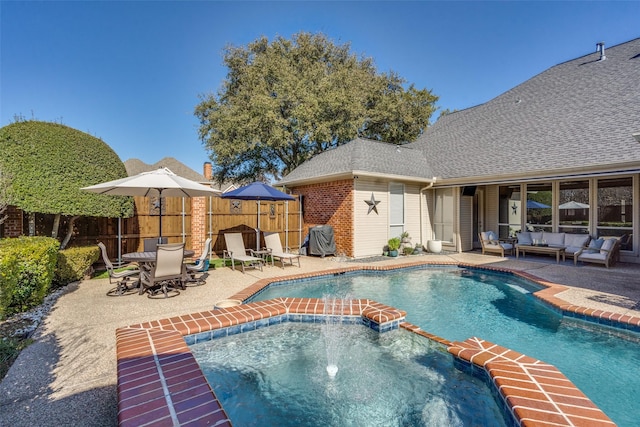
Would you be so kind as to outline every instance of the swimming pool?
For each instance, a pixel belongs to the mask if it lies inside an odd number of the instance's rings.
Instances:
[[[339,370],[334,379],[328,376],[322,325],[309,323],[285,323],[191,345],[191,350],[233,423],[238,426],[451,426],[478,425],[505,426],[502,412],[486,383],[455,368],[452,357],[438,344],[405,330],[397,330],[381,334],[361,325],[331,325],[339,329],[340,355],[337,359]]]
[[[590,323],[561,316],[537,300],[531,293],[539,288],[529,282],[510,275],[489,273],[484,271],[453,268],[429,268],[346,275],[335,277],[273,284],[255,297],[254,301],[282,297],[321,297],[325,294],[345,295],[349,294],[357,298],[369,298],[407,311],[407,320],[429,332],[450,340],[463,340],[474,335],[555,365],[595,403],[620,426],[635,426],[640,418],[640,376],[634,374],[640,365],[640,339],[637,334],[609,330]]]

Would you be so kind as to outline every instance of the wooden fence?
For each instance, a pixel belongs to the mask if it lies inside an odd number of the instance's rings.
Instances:
[[[190,198],[163,198],[162,213],[162,236],[168,238],[168,242],[184,242],[187,248],[200,248],[210,236],[213,242],[213,252],[221,257],[225,246],[223,234],[227,232],[242,232],[246,248],[256,248],[256,231],[258,216],[258,203],[254,201],[243,201],[209,197],[204,212],[192,213],[192,204]],[[94,244],[98,241],[105,243],[110,258],[116,260],[118,256],[118,234],[121,241],[121,253],[142,251],[144,239],[157,237],[159,233],[159,206],[156,198],[135,197],[135,216],[121,220],[110,218],[83,218],[77,222],[77,232],[72,244],[76,246]],[[300,246],[305,237],[301,231],[301,220],[298,200],[293,201],[260,202],[260,231],[265,232],[279,232],[283,244],[295,250]],[[197,235],[192,232],[194,221],[193,215],[200,215],[204,222],[204,231],[196,231]],[[260,248],[265,244],[261,234]]]

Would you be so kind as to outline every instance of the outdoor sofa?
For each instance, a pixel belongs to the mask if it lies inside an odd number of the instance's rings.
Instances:
[[[565,247],[565,255],[574,258],[574,262],[578,253],[587,247],[591,237],[587,234],[577,234],[558,232],[550,232],[544,231],[534,232],[525,231],[517,233],[516,251],[519,246],[530,246],[537,242],[543,243],[551,247]]]

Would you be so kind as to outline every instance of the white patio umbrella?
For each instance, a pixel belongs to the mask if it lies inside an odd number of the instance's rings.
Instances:
[[[162,197],[191,197],[210,196],[220,191],[191,180],[178,176],[167,168],[159,168],[159,169],[116,180],[81,188],[83,190],[106,195],[139,196],[147,197],[152,196],[156,196],[160,198],[159,230],[159,237],[162,237]]]
[[[589,205],[587,204],[582,203],[574,201],[570,201],[559,205],[559,209],[584,209],[589,208]]]

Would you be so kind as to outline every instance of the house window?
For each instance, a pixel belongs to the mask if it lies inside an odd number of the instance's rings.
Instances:
[[[434,227],[435,239],[447,242],[453,242],[454,206],[454,188],[435,189]]]
[[[633,188],[632,177],[626,178],[604,179],[597,180],[597,237],[621,236],[631,234],[633,230],[633,216],[632,212],[633,200]],[[627,239],[630,241],[623,247],[620,248],[623,250],[632,250],[631,243],[631,239]]]
[[[508,186],[499,186],[499,237],[503,238],[508,237],[514,237],[517,232],[521,231],[522,225],[521,227],[522,209],[521,211],[520,185],[512,185]],[[487,232],[491,230],[483,230]]]
[[[389,234],[390,238],[398,237],[404,232],[404,184],[400,183],[389,183],[389,190],[390,195],[389,202]]]
[[[589,234],[589,228],[590,203],[589,196],[589,181],[578,181],[560,182],[559,187],[559,232],[583,234]]]
[[[552,183],[535,183],[526,185],[526,215],[527,229],[530,231],[546,231],[551,232],[553,227],[552,220]]]

